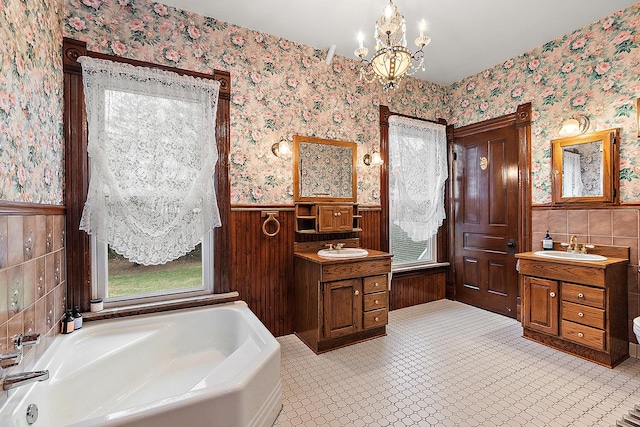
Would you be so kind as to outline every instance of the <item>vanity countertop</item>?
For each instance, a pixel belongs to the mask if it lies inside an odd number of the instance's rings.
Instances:
[[[295,256],[306,259],[315,263],[322,264],[339,264],[356,262],[361,261],[365,261],[389,259],[393,256],[392,254],[371,249],[365,249],[368,251],[368,255],[363,257],[341,258],[327,258],[319,256],[316,251],[312,252],[294,252]]]
[[[515,255],[516,258],[534,261],[549,262],[551,263],[580,266],[586,266],[598,268],[605,268],[608,266],[620,263],[628,263],[629,259],[609,257],[604,261],[578,260],[545,257],[537,255],[533,252],[525,252],[523,253],[519,253]]]

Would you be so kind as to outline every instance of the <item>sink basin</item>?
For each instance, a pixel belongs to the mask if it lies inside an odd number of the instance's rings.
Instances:
[[[366,249],[358,248],[343,248],[338,250],[332,249],[323,249],[318,251],[317,254],[322,257],[331,258],[352,258],[365,257],[368,255],[368,251]]]
[[[552,250],[546,251],[539,251],[535,252],[535,255],[543,257],[559,259],[573,260],[588,261],[604,261],[608,258],[600,255],[592,254],[586,254],[569,252]]]

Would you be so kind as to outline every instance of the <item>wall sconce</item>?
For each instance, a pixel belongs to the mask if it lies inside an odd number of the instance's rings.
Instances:
[[[291,150],[289,144],[285,138],[281,137],[280,141],[278,143],[274,143],[271,148],[271,149],[273,153],[276,157],[284,158],[288,157],[291,153]]]
[[[372,154],[365,154],[363,158],[363,161],[365,165],[370,166],[379,166],[383,164],[383,161],[379,152],[374,151]]]
[[[590,121],[588,117],[584,115],[575,115],[568,119],[563,122],[562,127],[559,132],[560,136],[565,137],[572,136],[580,134],[584,134],[588,130],[590,125]]]

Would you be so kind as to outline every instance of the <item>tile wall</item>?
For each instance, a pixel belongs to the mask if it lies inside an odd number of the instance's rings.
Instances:
[[[534,208],[532,214],[532,250],[541,250],[542,246],[541,242],[547,229],[555,242],[568,242],[571,235],[576,235],[579,243],[587,243],[624,246],[630,247],[630,260],[628,268],[628,305],[629,327],[629,339],[631,343],[637,343],[633,330],[633,319],[639,315],[640,311],[639,284],[639,243],[640,237],[639,216],[640,208],[634,208],[563,210],[557,210],[541,208]]]
[[[59,329],[59,321],[64,313],[66,289],[64,230],[64,215],[14,215],[0,215],[0,354],[13,350],[13,336],[20,333],[26,334],[41,333],[41,343],[33,348],[25,349],[25,359],[22,367],[13,369],[23,369],[37,359],[51,343]]]

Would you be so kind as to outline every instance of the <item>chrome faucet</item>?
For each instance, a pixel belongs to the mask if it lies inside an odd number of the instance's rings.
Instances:
[[[40,334],[34,334],[25,336],[18,334],[13,337],[14,343],[14,351],[0,355],[0,367],[6,369],[20,364],[23,358],[23,346],[34,346],[40,342]],[[45,371],[23,372],[22,373],[10,374],[0,378],[3,390],[7,390],[31,383],[37,381],[43,381],[49,379],[49,371]]]

